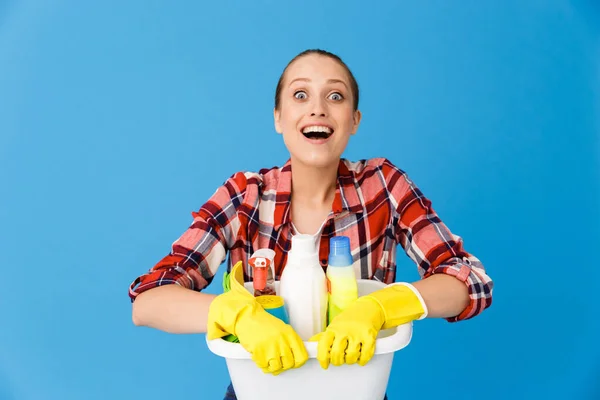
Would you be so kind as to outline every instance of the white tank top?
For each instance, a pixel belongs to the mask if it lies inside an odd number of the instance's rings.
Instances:
[[[319,249],[320,247],[320,239],[322,231],[328,219],[327,217],[322,223],[320,227],[315,234],[307,234],[311,236],[312,236],[315,243],[316,248]],[[299,231],[292,222],[291,224],[292,228],[292,234],[295,235],[302,234]]]

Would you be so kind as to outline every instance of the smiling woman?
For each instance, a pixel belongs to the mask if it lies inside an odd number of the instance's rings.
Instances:
[[[277,280],[285,266],[292,235],[301,233],[313,235],[319,246],[319,254],[324,269],[329,251],[329,239],[335,236],[347,236],[350,240],[353,267],[360,278],[382,281],[388,286],[358,300],[335,318],[323,334],[312,339],[318,342],[318,359],[322,366],[359,363],[364,366],[372,357],[375,338],[380,330],[423,318],[444,318],[452,322],[473,318],[491,305],[493,284],[479,259],[464,249],[462,239],[451,232],[432,208],[431,204],[407,174],[384,157],[354,162],[341,158],[351,136],[357,133],[361,119],[358,85],[350,70],[338,56],[322,50],[309,50],[296,56],[286,67],[277,85],[274,112],[275,130],[282,136],[291,158],[282,166],[254,172],[236,172],[193,215],[191,225],[173,245],[172,250],[147,273],[137,278],[130,286],[134,324],[181,333],[206,332],[209,340],[231,334],[237,336],[241,345],[251,353],[256,364],[266,372],[276,374],[301,366],[307,361],[307,354],[298,335],[286,325],[261,309],[253,299],[230,292],[217,296],[201,293],[229,254],[228,270],[238,262],[243,263],[244,281],[253,278],[249,258],[258,248],[275,251],[274,269]],[[396,283],[396,249],[399,245],[413,261],[422,279],[413,283]],[[261,332],[244,328],[260,322]],[[231,385],[227,397],[236,398]]]
[[[308,50],[295,57],[288,65],[278,83],[276,91],[274,115],[276,131],[282,134],[293,164],[295,168],[307,168],[313,171],[317,168],[335,169],[349,141],[349,137],[357,132],[361,118],[361,113],[358,109],[359,90],[358,85],[351,71],[340,58],[322,50]],[[317,195],[325,201],[326,187]]]

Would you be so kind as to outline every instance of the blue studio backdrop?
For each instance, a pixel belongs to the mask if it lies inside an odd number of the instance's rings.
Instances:
[[[271,119],[276,80],[289,59],[306,48],[323,48],[339,54],[354,72],[360,85],[363,122],[344,155],[350,159],[386,156],[409,173],[453,232],[463,237],[467,249],[479,257],[496,283],[493,306],[476,319],[452,325],[440,319],[416,322],[412,343],[396,355],[388,391],[391,399],[600,399],[597,298],[599,223],[599,50],[600,8],[595,1],[527,0],[446,3],[441,1],[177,2],[118,1],[88,2],[61,0],[53,2],[6,0],[0,3],[0,200],[0,399],[221,399],[229,379],[224,361],[207,350],[204,335],[174,335],[132,325],[128,285],[169,251],[171,243],[189,226],[191,215],[233,172],[284,164],[288,155]],[[416,268],[400,250],[398,280],[417,280]],[[207,292],[219,293],[222,270]]]

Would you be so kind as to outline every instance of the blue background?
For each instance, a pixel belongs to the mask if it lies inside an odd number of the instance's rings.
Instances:
[[[454,325],[438,319],[418,322],[411,345],[396,355],[389,390],[390,398],[451,399],[600,398],[597,300],[599,225],[599,67],[600,7],[592,1],[464,1],[453,7],[442,1],[402,2],[230,2],[46,1],[0,1],[0,241],[2,280],[0,295],[0,399],[91,399],[118,398],[221,399],[228,380],[225,362],[207,351],[203,335],[172,335],[132,325],[127,289],[131,281],[159,260],[191,222],[191,214],[235,171],[283,164],[289,156],[271,121],[275,81],[289,59],[306,48],[321,47],[337,53],[349,64],[360,84],[363,121],[345,156],[351,159],[385,156],[407,171],[430,199],[448,227],[465,239],[467,249],[481,258],[495,282],[494,305],[478,318]],[[416,280],[416,268],[400,251],[398,280]],[[218,283],[207,290],[215,294],[221,289]]]

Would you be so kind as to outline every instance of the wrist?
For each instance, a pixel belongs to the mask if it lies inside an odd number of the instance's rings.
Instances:
[[[390,286],[403,286],[411,290],[411,291],[419,302],[423,310],[423,315],[417,319],[420,320],[425,319],[428,315],[428,308],[426,304],[424,299],[418,289],[413,285],[409,283],[405,282],[396,282],[389,285]]]
[[[379,304],[384,313],[384,319],[383,330],[416,320],[424,319],[427,315],[427,308],[420,294],[412,285],[403,282],[389,285],[386,287],[370,294],[367,297],[371,298]]]

